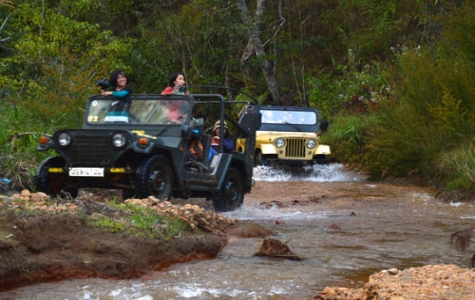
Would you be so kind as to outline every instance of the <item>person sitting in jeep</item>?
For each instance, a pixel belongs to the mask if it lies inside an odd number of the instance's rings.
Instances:
[[[198,161],[202,161],[205,150],[202,142],[203,134],[203,125],[195,125],[197,126],[193,127],[192,133],[192,137],[190,142],[189,149],[190,157],[195,160]],[[212,158],[212,157],[218,153],[216,150],[211,147],[208,156],[208,160],[209,162]],[[196,120],[197,119],[191,118],[196,121],[196,124],[201,124],[201,122]]]
[[[222,133],[223,141],[222,139],[224,153],[228,153],[232,152],[235,148],[235,142],[233,138],[231,136],[228,130],[230,130],[229,129],[227,124],[225,120],[222,127],[219,119],[214,125],[212,134],[213,134],[212,138],[211,143],[212,148],[217,152],[219,152],[219,146],[221,142],[221,131],[223,131]]]

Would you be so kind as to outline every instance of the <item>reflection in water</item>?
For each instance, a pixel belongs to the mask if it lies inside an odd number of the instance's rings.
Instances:
[[[253,221],[273,230],[276,238],[287,243],[293,252],[306,259],[302,261],[291,261],[254,256],[262,243],[262,239],[232,239],[217,259],[175,265],[164,271],[153,272],[138,280],[103,280],[99,279],[69,280],[56,283],[40,284],[1,294],[0,298],[31,299],[270,299],[273,295],[288,299],[301,299],[314,296],[327,285],[355,287],[361,286],[373,272],[394,267],[402,269],[430,264],[456,264],[463,267],[467,266],[473,251],[461,255],[449,242],[450,233],[472,227],[475,216],[475,206],[467,204],[454,205],[438,202],[434,197],[435,192],[431,189],[405,184],[368,183],[357,175],[345,171],[341,165],[331,165],[303,178],[264,168],[256,168],[256,184],[251,194],[247,195],[243,207],[225,215],[231,218]],[[264,205],[273,201],[283,205]]]

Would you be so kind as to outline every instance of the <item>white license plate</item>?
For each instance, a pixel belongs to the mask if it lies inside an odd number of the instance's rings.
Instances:
[[[104,177],[104,168],[70,168],[69,171],[69,176],[89,177]]]

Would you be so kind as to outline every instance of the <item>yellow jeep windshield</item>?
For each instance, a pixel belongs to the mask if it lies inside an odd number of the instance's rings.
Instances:
[[[315,111],[303,111],[281,110],[271,110],[261,109],[262,119],[261,118],[262,123],[271,124],[284,124],[307,125],[316,125],[317,121],[317,115]]]

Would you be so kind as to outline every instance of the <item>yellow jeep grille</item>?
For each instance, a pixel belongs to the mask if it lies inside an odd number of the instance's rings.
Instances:
[[[306,139],[300,138],[287,138],[286,141],[285,154],[286,158],[292,159],[305,158],[306,150]]]

